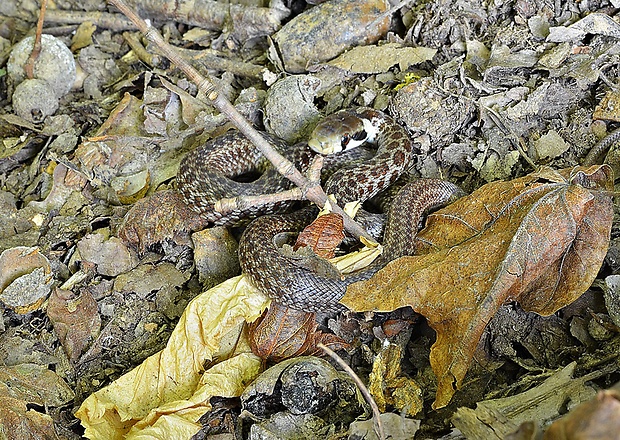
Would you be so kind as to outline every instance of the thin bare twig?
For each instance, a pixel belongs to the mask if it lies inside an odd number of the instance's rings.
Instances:
[[[385,435],[380,416],[381,415],[377,405],[369,391],[361,380],[346,362],[336,353],[321,343],[316,346],[320,348],[340,365],[345,371],[354,381],[362,394],[371,407],[373,414],[373,427],[377,437],[381,440],[385,440]]]
[[[214,210],[225,216],[235,211],[243,211],[253,207],[259,207],[265,205],[273,204],[279,202],[283,202],[295,200],[304,200],[300,188],[296,187],[295,188],[277,193],[255,196],[246,195],[229,198],[223,198],[216,201],[214,205]]]
[[[47,13],[47,23],[52,23],[68,25],[78,25],[84,22],[89,21],[101,29],[108,29],[116,32],[125,31],[136,30],[137,28],[134,24],[125,17],[120,14],[116,14],[103,12],[87,11],[68,11],[55,9],[51,9]]]
[[[199,64],[206,69],[210,71],[224,71],[239,76],[254,78],[261,78],[264,73],[269,70],[265,67],[237,60],[230,59],[217,55],[215,51],[211,51],[207,49],[199,50],[180,48],[180,53],[187,59]]]
[[[214,209],[219,213],[226,215],[234,211],[243,211],[248,209],[248,208],[295,200],[303,200],[303,195],[300,188],[296,187],[288,190],[276,193],[257,196],[242,195],[236,197],[219,199],[214,205]],[[316,156],[310,165],[306,173],[307,178],[312,182],[319,182],[321,170],[323,165],[323,156]]]
[[[237,37],[242,41],[259,36],[270,35],[280,27],[281,21],[289,15],[290,11],[281,2],[271,2],[270,7],[256,7],[233,3],[214,0],[168,0],[154,1],[128,0],[129,5],[141,15],[161,21],[174,21],[206,29],[220,31],[232,21],[233,35]],[[92,21],[97,27],[117,31],[136,30],[136,26],[121,15],[103,12],[85,11],[69,11],[54,9],[49,9],[47,19],[48,23],[71,24],[80,24],[86,21]]]
[[[27,61],[24,66],[24,70],[26,77],[30,79],[34,78],[34,65],[41,51],[41,38],[46,12],[47,0],[42,0],[39,15],[34,42],[33,49]]]
[[[327,196],[319,184],[308,179],[289,161],[277,152],[261,134],[245,119],[225,97],[218,92],[213,82],[199,72],[182,57],[177,50],[166,42],[158,31],[147,22],[141,18],[122,0],[108,0],[109,3],[115,6],[128,18],[133,22],[144,35],[147,40],[156,45],[163,55],[183,71],[186,76],[197,85],[211,103],[215,107],[231,121],[263,154],[274,166],[280,174],[287,178],[300,188],[303,198],[312,201],[322,208],[327,200]],[[357,237],[362,236],[374,243],[373,238],[338,206],[332,206],[332,210],[343,217],[345,229]]]

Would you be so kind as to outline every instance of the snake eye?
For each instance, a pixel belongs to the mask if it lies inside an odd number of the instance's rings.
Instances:
[[[350,137],[348,133],[346,134],[344,134],[341,138],[341,144],[342,150],[345,150],[351,138]]]

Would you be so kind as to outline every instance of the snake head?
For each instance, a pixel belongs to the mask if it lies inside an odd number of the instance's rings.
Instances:
[[[308,143],[311,149],[320,154],[334,154],[357,147],[365,143],[373,141],[377,131],[370,121],[345,109],[328,116],[317,125],[310,136]]]

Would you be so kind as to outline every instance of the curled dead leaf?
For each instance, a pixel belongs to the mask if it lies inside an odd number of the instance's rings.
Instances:
[[[89,342],[98,335],[101,325],[101,321],[96,300],[88,290],[83,288],[79,295],[73,295],[71,291],[56,289],[49,298],[47,309],[47,314],[51,321],[63,347],[71,361],[75,362]]]
[[[248,337],[252,352],[261,358],[277,362],[287,358],[303,355],[314,354],[321,351],[316,347],[319,342],[335,350],[341,349],[349,346],[346,342],[334,335],[324,333],[317,329],[317,325],[314,313],[300,311],[272,302],[268,310],[258,319],[249,325]]]
[[[400,259],[390,263],[370,280],[352,285],[341,302],[355,311],[370,310],[390,311],[403,306],[410,306],[425,317],[438,335],[430,356],[431,365],[438,379],[438,387],[434,408],[445,407],[461,384],[483,331],[501,305],[509,301],[518,301],[524,309],[547,316],[576,300],[592,283],[602,263],[608,247],[613,213],[610,191],[613,185],[613,172],[608,165],[587,168],[579,167],[555,171],[546,169],[512,181],[491,183],[428,217],[426,228],[418,234],[420,255]]]
[[[329,259],[335,257],[335,249],[341,243],[344,238],[344,229],[343,220],[341,216],[337,214],[329,213],[319,217],[303,230],[298,236],[294,251],[303,246],[310,246],[318,256]]]
[[[150,247],[166,240],[189,243],[188,231],[196,230],[205,225],[201,223],[198,217],[181,199],[180,195],[174,190],[156,192],[150,197],[138,201],[129,211],[125,217],[118,234],[119,237],[142,253]]]
[[[250,345],[253,353],[263,359],[269,359],[277,362],[281,360],[299,355],[305,352],[310,341],[308,336],[316,330],[317,326],[314,313],[299,311],[273,302],[261,317],[249,325],[248,333]]]

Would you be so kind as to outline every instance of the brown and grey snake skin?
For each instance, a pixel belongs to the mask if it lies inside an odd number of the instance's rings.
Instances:
[[[345,309],[338,303],[351,283],[369,278],[391,260],[410,253],[420,220],[425,211],[446,204],[462,195],[462,189],[448,182],[436,179],[420,179],[406,185],[399,191],[390,207],[384,241],[384,254],[368,268],[346,277],[321,275],[308,268],[308,262],[287,256],[280,251],[281,238],[300,231],[316,214],[316,208],[305,208],[290,214],[260,216],[250,223],[242,235],[239,245],[239,256],[242,269],[254,285],[278,302],[299,310],[313,312],[331,312]],[[373,157],[363,162],[357,161],[334,172],[323,186],[327,194],[333,194],[340,205],[354,201],[365,201],[386,189],[413,165],[417,151],[406,130],[390,117],[374,109],[360,108],[340,111],[328,117],[317,127],[309,144],[316,150],[334,152],[369,141],[377,144],[377,150]],[[242,146],[239,134],[230,134],[216,140],[217,144],[227,146],[227,150],[210,145],[189,154],[183,161],[177,178],[179,190],[187,203],[207,220],[216,224],[235,224],[243,217],[256,216],[258,212],[240,212],[224,217],[212,211],[215,200],[240,194],[265,194],[291,187],[285,179],[278,175],[252,146]],[[279,150],[291,160],[305,168],[313,154],[308,147],[289,148],[282,141],[270,138]],[[263,171],[263,175],[251,185],[234,182],[231,177],[251,170]],[[267,212],[275,212],[284,206],[267,206]],[[232,160],[243,155],[247,161]]]

